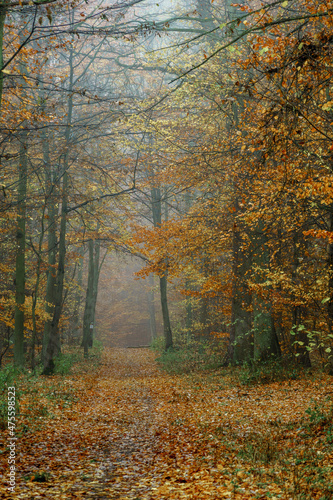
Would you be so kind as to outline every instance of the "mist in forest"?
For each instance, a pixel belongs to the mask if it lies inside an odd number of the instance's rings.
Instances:
[[[109,345],[148,345],[158,334],[164,338],[166,351],[176,342],[223,339],[226,360],[237,363],[290,353],[291,357],[309,367],[317,354],[332,367],[333,291],[332,143],[331,48],[330,4],[321,0],[315,9],[309,0],[294,2],[233,3],[229,0],[169,0],[79,1],[7,2],[0,12],[0,153],[1,157],[0,186],[0,358],[11,356],[18,366],[43,364],[43,374],[52,374],[63,344],[82,348],[86,359],[97,338]]]
[[[96,317],[95,328],[96,336],[104,345],[112,347],[129,347],[149,345],[153,339],[153,335],[162,335],[161,316],[158,296],[157,281],[148,278],[144,280],[134,275],[142,267],[142,263],[136,259],[115,254],[108,257],[105,261],[100,277],[98,297],[96,308]],[[157,327],[155,333],[152,329],[152,319],[151,314],[155,314],[153,319]]]

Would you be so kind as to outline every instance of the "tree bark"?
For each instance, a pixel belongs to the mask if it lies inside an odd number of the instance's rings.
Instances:
[[[66,221],[68,197],[68,174],[66,169],[63,174],[62,201],[60,229],[59,244],[58,263],[54,295],[54,305],[52,321],[51,320],[49,335],[44,358],[44,368],[43,373],[46,375],[52,374],[54,370],[54,358],[60,353],[61,349],[59,326],[63,303],[63,289],[65,269],[66,243]]]
[[[79,327],[79,322],[81,305],[82,295],[81,288],[82,290],[83,272],[83,253],[77,265],[77,286],[75,295],[75,299],[73,317],[71,324],[71,342],[77,346],[78,340],[78,336],[80,336]]]
[[[152,341],[157,337],[156,316],[154,297],[154,278],[153,274],[149,274],[149,289],[147,292],[148,311],[149,311],[150,326],[151,340]]]
[[[259,293],[255,292],[253,295],[253,316],[254,338],[254,361],[263,361],[280,355],[280,349],[273,321],[271,304],[265,301]],[[267,246],[267,237],[265,234],[262,222],[260,222],[254,235],[253,242],[254,247],[253,258],[253,264],[264,272],[269,267],[269,250]],[[257,275],[256,280],[259,285],[262,279],[260,275]]]
[[[329,330],[330,335],[333,335],[333,243],[329,243],[327,251],[327,263],[329,272],[329,276],[328,291],[330,299],[327,305],[328,320]],[[332,205],[330,211],[329,216],[329,231],[333,233],[333,207]],[[333,374],[333,348],[331,347],[332,351],[329,355],[329,359],[330,373]],[[332,341],[330,345],[332,346]]]
[[[35,371],[35,348],[37,333],[36,310],[38,299],[39,288],[40,282],[41,273],[42,255],[42,249],[44,237],[45,230],[44,229],[44,221],[46,206],[44,205],[42,210],[41,225],[41,229],[39,237],[38,247],[35,251],[37,259],[36,274],[36,279],[34,291],[32,299],[32,311],[31,309],[33,328],[32,332],[31,349],[31,369]]]
[[[54,293],[53,298],[53,315],[52,320],[46,333],[43,366],[44,364],[44,374],[52,374],[54,370],[54,358],[60,353],[61,347],[59,325],[63,304],[63,289],[65,269],[66,245],[67,214],[68,202],[68,180],[69,158],[70,144],[72,132],[71,131],[73,108],[73,93],[72,93],[74,82],[74,60],[73,62],[74,52],[71,47],[69,58],[69,90],[67,121],[65,132],[65,150],[63,158],[62,175],[61,217],[60,224],[58,259],[58,263]]]
[[[173,339],[170,320],[169,312],[168,308],[167,291],[167,272],[165,269],[164,275],[159,277],[160,285],[160,292],[162,312],[163,322],[163,327],[165,343],[165,350],[167,350],[173,346]],[[161,225],[162,218],[161,203],[161,193],[159,188],[153,187],[151,190],[152,208],[154,228]]]
[[[250,311],[251,295],[246,282],[245,277],[251,266],[251,260],[249,254],[244,252],[241,247],[242,241],[241,235],[235,220],[233,230],[233,260],[232,264],[233,268],[232,308],[232,318],[231,335],[229,351],[229,357],[234,363],[239,364],[249,361],[253,358],[253,344],[252,321],[252,316]],[[238,207],[237,199],[236,201],[236,207]]]
[[[14,361],[17,366],[24,367],[24,314],[25,292],[25,256],[26,234],[26,204],[27,182],[27,132],[22,132],[21,139],[19,161],[18,205],[16,239],[16,259],[15,282],[16,291],[15,292],[15,317],[14,340]]]
[[[94,293],[95,272],[94,251],[94,241],[89,239],[88,246],[89,253],[88,256],[88,278],[86,294],[84,314],[83,321],[83,335],[82,346],[84,350],[84,357],[87,358],[88,356],[89,347],[92,347],[92,337],[93,333],[92,331],[91,324],[93,327],[93,315]]]
[[[7,13],[7,8],[3,6],[0,6],[0,110],[2,105],[3,85],[4,74],[2,70],[4,64],[3,53],[3,49],[4,29],[5,21]]]
[[[106,255],[106,252],[100,264],[100,241],[89,240],[88,245],[89,254],[88,273],[88,279],[86,295],[83,325],[83,338],[81,346],[84,348],[84,357],[87,358],[89,348],[93,347],[93,336],[95,328],[95,316],[97,300],[100,271]]]

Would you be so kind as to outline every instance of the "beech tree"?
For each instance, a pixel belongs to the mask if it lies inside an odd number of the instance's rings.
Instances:
[[[1,290],[1,315],[3,342],[8,336],[7,328],[14,328],[15,363],[23,365],[23,337],[28,335],[31,364],[35,365],[35,352],[43,331],[42,355],[45,373],[51,373],[69,313],[69,302],[79,304],[72,277],[84,245],[90,257],[83,341],[86,355],[91,344],[90,328],[95,308],[100,244],[107,252],[117,247],[143,257],[147,264],[141,275],[159,275],[167,348],[173,344],[166,292],[168,282],[187,302],[182,331],[203,338],[222,337],[228,362],[260,361],[287,355],[308,367],[316,353],[331,364],[333,314],[331,162],[331,5],[324,0],[314,5],[307,0],[291,4],[283,0],[253,7],[222,2],[189,3],[177,12],[153,10],[146,16],[144,2],[116,3],[99,8],[94,4],[73,4],[68,12],[60,2],[22,5],[27,18],[21,33],[18,24],[20,5],[3,4],[2,39],[2,123],[1,152],[4,168],[1,205],[5,218],[1,226],[4,286]],[[16,274],[14,287],[9,285],[9,274]],[[185,193],[190,194],[192,202],[185,207]],[[154,144],[147,144],[146,137],[154,137]]]
[[[169,101],[169,121],[156,119],[156,128],[169,142],[167,175],[184,188],[188,186],[188,177],[192,176],[192,186],[206,186],[213,198],[218,199],[218,186],[224,183],[222,204],[218,202],[229,225],[226,229],[229,234],[225,251],[233,254],[227,300],[232,311],[229,331],[234,362],[252,359],[262,360],[290,350],[302,364],[308,365],[311,350],[324,348],[328,359],[331,353],[329,324],[322,314],[330,311],[331,293],[325,287],[330,281],[330,272],[325,276],[323,255],[319,259],[318,241],[311,243],[310,235],[330,238],[329,222],[330,198],[318,203],[319,192],[324,192],[324,187],[319,188],[319,171],[323,168],[321,176],[323,184],[330,182],[330,167],[324,166],[329,156],[330,137],[325,125],[326,115],[330,110],[329,72],[326,68],[330,52],[330,39],[327,34],[331,13],[325,1],[315,6],[307,2],[300,2],[292,12],[287,2],[277,2],[254,10],[244,5],[239,7],[244,14],[232,12],[232,18],[212,31],[223,30],[223,42],[215,49],[205,47],[202,62],[193,64],[189,59],[189,70],[181,70],[182,85]],[[180,218],[153,232],[143,231],[141,241],[145,241],[153,262],[146,272],[168,257],[168,275],[179,275],[186,261],[184,249],[186,239],[183,231],[184,221]],[[191,149],[186,135],[193,127],[193,116],[197,118],[198,98],[207,97],[206,105],[208,122],[197,125],[202,142],[193,156],[184,154],[181,161],[175,161],[174,150]],[[182,112],[189,97],[197,105],[187,112],[188,119],[181,113],[183,136],[175,125],[180,99]],[[220,238],[216,223],[216,231],[212,231],[212,252],[221,256],[221,250],[216,242]],[[224,68],[219,55],[223,50],[228,52],[229,67]],[[192,252],[197,248],[198,233],[193,231],[190,241]],[[320,153],[307,140],[317,134]],[[311,262],[312,278],[304,273],[304,262]],[[178,53],[173,60],[173,68],[177,74]],[[319,333],[314,325],[320,324],[327,331]],[[312,70],[316,87],[308,81]],[[311,279],[318,285],[315,291],[310,284]],[[223,293],[221,283],[217,293]],[[216,115],[216,126],[211,126]],[[220,134],[215,141],[215,130]],[[232,218],[225,211],[231,210]],[[198,37],[192,42],[198,44]]]

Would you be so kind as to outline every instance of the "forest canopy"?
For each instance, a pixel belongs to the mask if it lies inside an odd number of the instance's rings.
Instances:
[[[52,373],[63,343],[82,346],[86,358],[96,336],[110,342],[134,330],[138,342],[148,343],[162,332],[166,350],[190,338],[219,343],[224,365],[280,358],[303,366],[322,365],[333,372],[333,175],[332,5],[330,1],[293,0],[232,2],[224,0],[150,2],[145,0],[113,1],[3,1],[0,6],[0,154],[1,158],[0,227],[0,359],[13,358],[17,367],[42,365],[44,374]],[[126,288],[133,273],[144,280],[135,295]],[[127,275],[121,269],[120,261],[129,263]]]

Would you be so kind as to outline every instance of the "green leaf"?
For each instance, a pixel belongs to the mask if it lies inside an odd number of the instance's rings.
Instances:
[[[323,304],[328,303],[326,302],[330,301],[330,297],[328,297],[324,298],[321,302]]]

